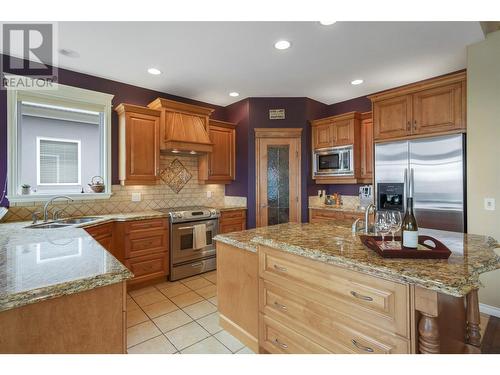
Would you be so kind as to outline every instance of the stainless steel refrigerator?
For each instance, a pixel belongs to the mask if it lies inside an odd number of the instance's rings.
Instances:
[[[466,231],[465,198],[465,135],[453,135],[385,143],[379,143],[375,145],[375,197],[377,209],[397,209],[401,211],[405,211],[406,198],[409,194],[413,194],[415,213],[419,227],[464,232]]]

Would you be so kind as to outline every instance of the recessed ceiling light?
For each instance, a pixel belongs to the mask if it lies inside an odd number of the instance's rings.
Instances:
[[[234,97],[238,97],[239,95],[239,93],[237,92],[231,92],[230,91],[229,96]]]
[[[193,150],[189,152],[191,153],[190,154],[194,155],[198,153],[197,152]]]
[[[73,58],[77,58],[81,56],[80,55],[79,53],[75,51],[70,49],[62,48],[61,50],[60,48],[58,52],[62,55]]]
[[[170,152],[175,153],[180,153],[180,151],[176,149],[174,149]]]
[[[291,43],[289,41],[285,40],[279,40],[281,41],[277,41],[274,45],[275,48],[279,50],[283,50],[288,49],[291,45]]]
[[[154,68],[150,68],[146,71],[149,71],[147,72],[153,75],[157,75],[161,74],[161,71],[158,69]]]
[[[324,26],[327,26],[332,25],[336,23],[336,21],[319,21],[320,24]]]
[[[355,85],[359,85],[363,83],[364,81],[361,79],[356,79],[350,82],[352,83],[350,84]]]

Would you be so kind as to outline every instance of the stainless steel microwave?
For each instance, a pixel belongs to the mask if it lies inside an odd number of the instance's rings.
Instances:
[[[354,174],[353,155],[353,145],[345,146],[327,148],[317,149],[313,151],[313,170],[314,176],[339,176],[352,175]]]

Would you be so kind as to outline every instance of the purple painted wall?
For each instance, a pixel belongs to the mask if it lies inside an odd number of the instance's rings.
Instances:
[[[311,177],[311,131],[308,121],[314,119],[323,117],[326,105],[307,98],[250,98],[226,107],[226,117],[228,121],[238,123],[238,129],[242,131],[238,133],[237,166],[236,182],[226,186],[226,195],[246,196],[248,205],[247,226],[251,228],[255,227],[256,220],[255,171],[255,145],[254,128],[303,128],[303,135],[301,141],[301,170],[302,176],[301,181],[302,221],[306,222],[308,218],[307,204],[309,191],[315,191],[311,186],[317,187]],[[269,109],[275,109],[280,108],[285,108],[286,120],[269,120]]]
[[[326,112],[326,116],[332,116],[350,112],[354,111],[363,112],[368,112],[372,110],[371,100],[365,96],[360,97],[341,102],[333,104],[327,106]]]
[[[58,82],[62,84],[87,89],[115,95],[112,103],[114,107],[122,102],[131,104],[142,105],[144,106],[158,97],[161,97],[187,103],[200,105],[216,109],[211,117],[221,120],[225,120],[225,108],[220,106],[215,105],[156,91],[143,88],[89,75],[76,72],[64,69],[58,69]],[[7,172],[7,125],[6,92],[0,89],[0,196],[1,198]],[[112,116],[112,178],[113,184],[118,184],[118,117],[114,110]],[[0,205],[3,206],[8,206],[7,198]],[[4,58],[1,54],[0,58]]]

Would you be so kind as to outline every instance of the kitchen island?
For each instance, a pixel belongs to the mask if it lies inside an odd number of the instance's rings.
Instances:
[[[479,274],[500,268],[500,258],[493,250],[500,245],[493,239],[485,236],[422,229],[420,233],[436,237],[453,251],[448,260],[384,259],[362,245],[358,235],[351,234],[351,221],[338,221],[333,224],[325,223],[303,224],[284,224],[217,236],[218,264],[218,302],[221,325],[258,352],[287,353],[458,353],[479,351],[480,337],[477,292],[480,286]],[[240,297],[237,302],[230,295],[237,290]]]

